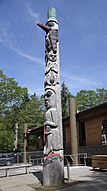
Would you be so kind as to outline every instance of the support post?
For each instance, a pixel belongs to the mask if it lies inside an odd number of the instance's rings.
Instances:
[[[28,128],[28,124],[26,123],[24,123],[24,152],[23,159],[23,163],[27,163],[27,136]]]
[[[69,110],[70,124],[71,141],[71,155],[73,156],[73,160],[74,158],[73,164],[78,165],[78,147],[77,138],[77,134],[76,119],[76,106],[75,99],[73,98],[69,98],[68,102],[69,100]]]
[[[59,58],[59,50],[58,29],[58,23],[56,15],[56,11],[55,8],[50,8],[48,11],[48,19],[45,25],[39,24],[37,25],[40,27],[46,32],[45,41],[45,61],[46,63],[45,68],[45,72],[44,93],[45,103],[46,109],[44,123],[44,157],[43,178],[43,185],[46,186],[59,186],[63,184],[64,182],[64,173],[63,152],[63,145],[62,124],[61,104],[60,85],[60,79]]]

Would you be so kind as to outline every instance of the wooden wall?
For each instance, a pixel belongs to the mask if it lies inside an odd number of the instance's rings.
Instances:
[[[64,155],[70,154],[71,152],[71,139],[70,128],[69,117],[64,120],[63,121],[63,127],[64,133],[63,131],[63,136],[64,150]]]
[[[102,143],[101,129],[102,123],[103,120],[107,119],[107,115],[105,114],[106,115],[102,114],[99,114],[101,115],[94,116],[90,118],[85,120],[85,124],[86,138],[86,145],[88,146],[97,145],[101,145]]]

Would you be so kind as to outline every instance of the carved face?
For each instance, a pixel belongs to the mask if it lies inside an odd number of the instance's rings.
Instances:
[[[50,53],[46,53],[45,58],[46,62],[51,61],[52,62],[56,62],[57,57],[56,53],[55,55],[52,51]]]
[[[56,54],[52,53],[51,53],[48,58],[50,61],[55,62],[56,60]]]
[[[45,105],[47,109],[54,107],[55,107],[55,92],[50,89],[47,89],[45,92],[44,98],[45,100]]]

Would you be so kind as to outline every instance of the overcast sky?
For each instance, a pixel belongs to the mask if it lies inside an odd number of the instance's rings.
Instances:
[[[61,84],[64,80],[72,95],[76,95],[76,93],[82,89],[89,90],[96,90],[96,88],[107,88],[107,0],[0,0],[0,67],[7,76],[16,80],[21,87],[27,87],[29,91],[32,95],[35,91],[37,95],[43,94],[44,90],[43,88],[44,84],[45,58],[44,60],[45,52],[45,33],[37,25],[38,22],[44,24],[47,20],[47,10],[51,7],[55,7],[57,11],[57,15],[59,23],[59,30],[60,52],[60,66]]]

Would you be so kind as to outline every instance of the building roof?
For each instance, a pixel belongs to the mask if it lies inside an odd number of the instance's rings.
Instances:
[[[78,119],[79,116],[79,118],[85,116],[83,117],[90,116],[90,117],[96,114],[100,114],[106,112],[107,112],[107,102],[105,102],[103,103],[90,108],[80,112],[79,111],[76,115]]]
[[[85,118],[90,117],[94,115],[99,114],[106,112],[107,112],[107,102],[105,102],[103,103],[98,105],[94,107],[92,107],[83,111],[78,112],[76,115],[77,119]],[[35,130],[37,135],[38,134],[43,131],[44,131],[44,125],[37,127],[29,131],[30,136],[31,135],[35,134]],[[69,121],[69,116],[68,116],[64,118],[63,119],[63,123]]]

